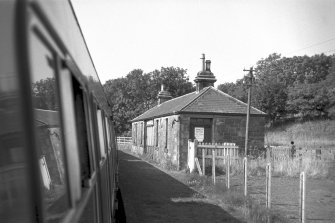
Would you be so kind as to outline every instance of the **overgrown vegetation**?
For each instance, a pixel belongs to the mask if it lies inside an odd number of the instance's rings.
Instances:
[[[196,173],[193,173],[186,176],[182,181],[197,191],[202,194],[213,203],[231,212],[237,212],[242,213],[244,219],[249,223],[267,223],[270,218],[272,223],[276,222],[279,223],[288,221],[284,216],[277,211],[269,210],[262,206],[250,196],[245,197],[242,191],[234,189],[227,189],[223,181],[219,181],[214,185],[213,185],[211,177],[205,176],[200,176]]]
[[[284,124],[280,126],[269,128],[267,129],[265,137],[265,144],[270,145],[289,145],[293,140],[297,148],[311,149],[326,148],[335,149],[335,138],[334,140],[335,132],[335,120],[320,120],[318,121],[310,121],[298,123],[292,123]]]

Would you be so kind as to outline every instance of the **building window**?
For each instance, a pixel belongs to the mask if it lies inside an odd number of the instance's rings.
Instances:
[[[156,120],[156,147],[158,147],[159,136],[158,132],[159,124],[159,120]]]
[[[165,140],[165,148],[167,148],[168,142],[168,118],[166,118],[165,121],[166,132],[165,137],[166,135]]]
[[[137,137],[138,139],[137,132],[137,122],[135,125],[135,145],[137,145]]]
[[[149,120],[151,121],[147,121],[146,126],[145,124],[146,128],[146,145],[149,146],[154,146],[154,127],[153,123],[154,124],[153,120]]]
[[[141,122],[140,131],[140,144],[143,145],[143,122]]]

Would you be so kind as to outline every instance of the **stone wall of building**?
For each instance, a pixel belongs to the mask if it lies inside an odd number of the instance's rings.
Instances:
[[[191,118],[211,118],[213,121],[213,130],[212,141],[219,143],[227,142],[232,143],[236,143],[240,148],[240,152],[244,152],[246,121],[246,117],[233,115],[227,116],[211,115],[207,116],[203,115],[189,115],[184,114],[180,115],[174,115],[153,119],[154,127],[154,139],[155,143],[154,147],[149,150],[147,144],[145,147],[145,129],[146,124],[142,121],[133,123],[133,144],[132,149],[134,153],[141,154],[149,152],[153,153],[153,159],[158,162],[164,165],[171,165],[179,169],[187,169],[188,146],[188,142],[190,135],[190,126]],[[250,117],[249,130],[249,147],[264,147],[264,135],[265,117],[256,117]],[[167,142],[166,139],[166,131],[167,133]]]
[[[132,152],[136,153],[141,155],[147,153],[152,153],[154,160],[164,165],[171,165],[176,168],[179,168],[179,138],[180,121],[178,115],[169,116],[153,119],[154,127],[154,132],[153,130],[154,138],[154,146],[150,146],[146,145],[146,131],[145,133],[146,126],[145,122],[141,121],[132,123],[132,142],[133,140],[132,148]],[[158,133],[158,138],[156,137]]]
[[[181,115],[180,118],[180,147],[179,151],[180,169],[186,169],[187,167],[188,148],[189,133],[190,127],[190,118],[189,116]]]
[[[178,115],[168,116],[154,119],[155,127],[155,131],[156,133],[157,123],[158,123],[158,152],[154,158],[157,161],[164,165],[171,165],[175,167],[175,168],[179,168],[179,159],[178,155],[179,149],[179,135],[180,123]],[[156,141],[157,139],[155,139],[155,143]],[[167,138],[166,136],[167,133]]]
[[[228,142],[235,143],[239,146],[242,151],[244,151],[245,142],[246,124],[246,116],[225,116],[223,117],[218,117],[214,118],[214,141],[219,143]],[[250,117],[249,128],[249,134],[248,147],[264,147],[264,137],[265,117],[257,117]]]

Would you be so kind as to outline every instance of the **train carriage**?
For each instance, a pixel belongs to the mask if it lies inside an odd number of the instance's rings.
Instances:
[[[115,222],[117,179],[117,148],[109,103],[105,95],[72,7],[71,2],[64,0],[16,0],[0,0],[0,7],[0,124],[0,214],[1,222]]]

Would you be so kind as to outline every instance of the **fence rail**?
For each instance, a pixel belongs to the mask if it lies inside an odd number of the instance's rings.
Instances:
[[[188,146],[188,165],[190,172],[194,171],[197,166],[199,173],[202,173],[202,175],[205,175],[205,167],[212,164],[212,173],[214,184],[215,182],[215,166],[218,165],[220,160],[223,161],[223,164],[230,163],[230,159],[237,159],[239,155],[238,152],[239,147],[232,143],[198,143],[197,141],[193,142],[189,141]],[[199,165],[195,166],[196,163],[197,165],[199,161]]]
[[[117,143],[120,144],[131,144],[132,142],[132,137],[117,137]]]
[[[234,144],[236,143],[200,143],[198,144],[197,145],[197,153],[196,155],[198,158],[202,158],[203,154],[204,153],[205,158],[212,158],[213,154],[213,150],[214,151],[216,159],[225,159],[229,154],[231,158],[232,157],[238,157],[238,148],[240,148]],[[204,150],[205,152],[201,152]]]
[[[291,152],[291,147],[289,146],[270,146],[268,152],[271,156],[272,161],[282,161],[290,159],[297,157],[304,159],[306,158],[320,160],[327,161],[331,161],[335,159],[335,150],[331,149],[309,149],[295,148],[295,150],[293,154]]]

